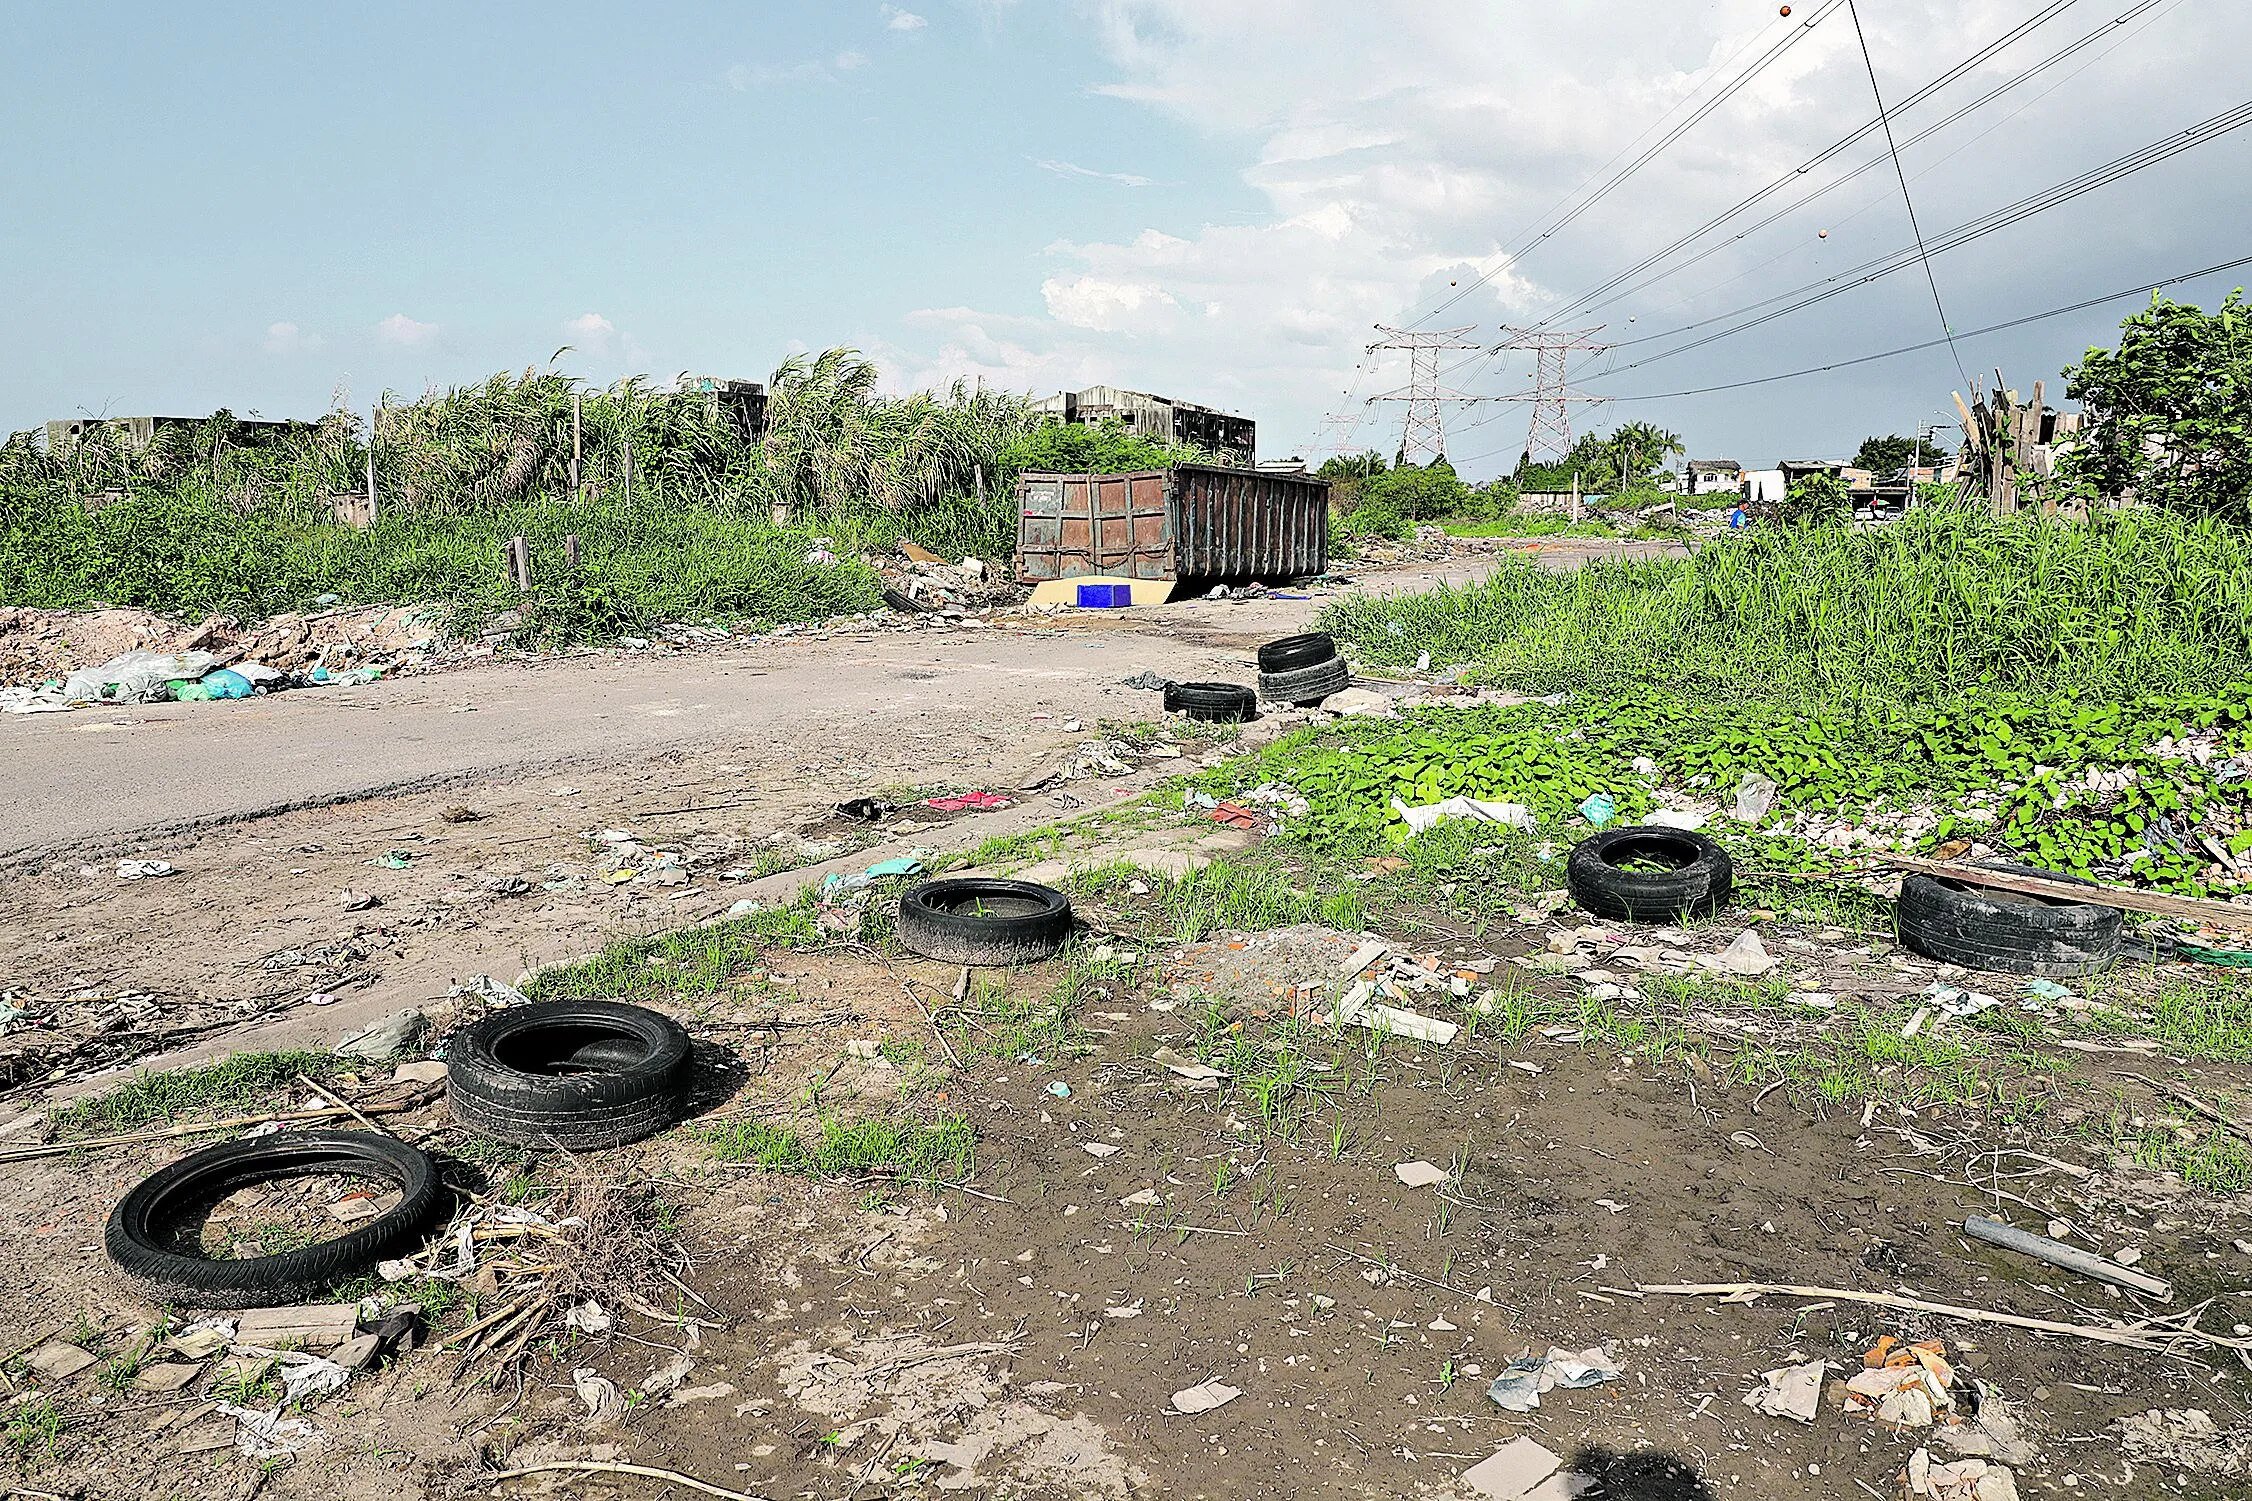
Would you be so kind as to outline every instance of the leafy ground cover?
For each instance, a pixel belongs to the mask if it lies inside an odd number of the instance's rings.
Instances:
[[[1347,724],[1279,743],[1245,776],[1284,781],[1313,803],[1301,838],[1337,850],[1405,832],[1393,809],[1459,794],[1521,802],[1554,821],[1601,792],[1630,820],[1661,806],[1703,810],[1754,863],[1798,869],[1868,847],[2006,851],[2052,868],[2190,893],[2236,889],[2252,839],[2252,620],[2245,540],[2219,526],[2155,513],[2107,516],[2080,528],[1932,510],[1878,533],[1834,528],[1776,529],[1705,546],[1692,559],[1604,562],[1564,577],[1510,560],[1479,586],[1332,606],[1323,621],[1365,663],[1416,661],[1543,700],[1421,710],[1402,723]],[[1748,776],[1775,782],[1774,813],[1743,825],[1721,817]]]

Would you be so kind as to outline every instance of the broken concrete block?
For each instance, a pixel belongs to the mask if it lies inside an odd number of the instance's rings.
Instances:
[[[25,1357],[25,1364],[35,1374],[53,1380],[65,1379],[95,1364],[96,1358],[77,1346],[58,1342],[42,1345]]]

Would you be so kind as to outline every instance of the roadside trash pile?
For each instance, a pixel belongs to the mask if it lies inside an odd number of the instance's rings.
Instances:
[[[886,606],[899,615],[967,618],[1015,603],[1024,592],[984,560],[969,555],[954,563],[910,541],[902,541],[896,554],[872,555],[865,560],[880,573]]]
[[[18,714],[62,711],[88,705],[229,700],[289,689],[357,684],[427,667],[443,650],[436,628],[417,610],[373,608],[278,616],[252,627],[221,615],[187,627],[140,611],[73,612],[0,609],[0,678],[13,680],[0,690],[0,708]]]

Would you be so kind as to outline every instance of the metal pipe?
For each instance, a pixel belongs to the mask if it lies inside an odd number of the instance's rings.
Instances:
[[[1999,1221],[1973,1216],[1966,1219],[1962,1228],[1970,1238],[2012,1250],[2065,1270],[2140,1292],[2162,1301],[2170,1301],[2174,1294],[2172,1284],[2052,1239],[2016,1229]]]

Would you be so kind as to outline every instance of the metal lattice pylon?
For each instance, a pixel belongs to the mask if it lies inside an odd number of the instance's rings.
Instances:
[[[1535,354],[1535,390],[1500,399],[1533,403],[1526,455],[1561,460],[1569,454],[1574,443],[1570,411],[1573,404],[1599,404],[1608,398],[1576,394],[1569,385],[1569,361],[1574,353],[1603,351],[1613,347],[1592,341],[1603,327],[1552,331],[1516,328],[1503,329],[1510,337],[1497,348],[1501,350],[1526,350]]]
[[[1440,384],[1438,363],[1441,350],[1482,351],[1485,346],[1463,338],[1472,331],[1472,326],[1424,332],[1377,326],[1377,331],[1388,338],[1368,346],[1371,355],[1388,350],[1405,350],[1410,356],[1410,377],[1407,387],[1368,398],[1369,402],[1400,402],[1406,405],[1398,461],[1428,463],[1445,457],[1444,403],[1470,403],[1487,399],[1450,390]]]

